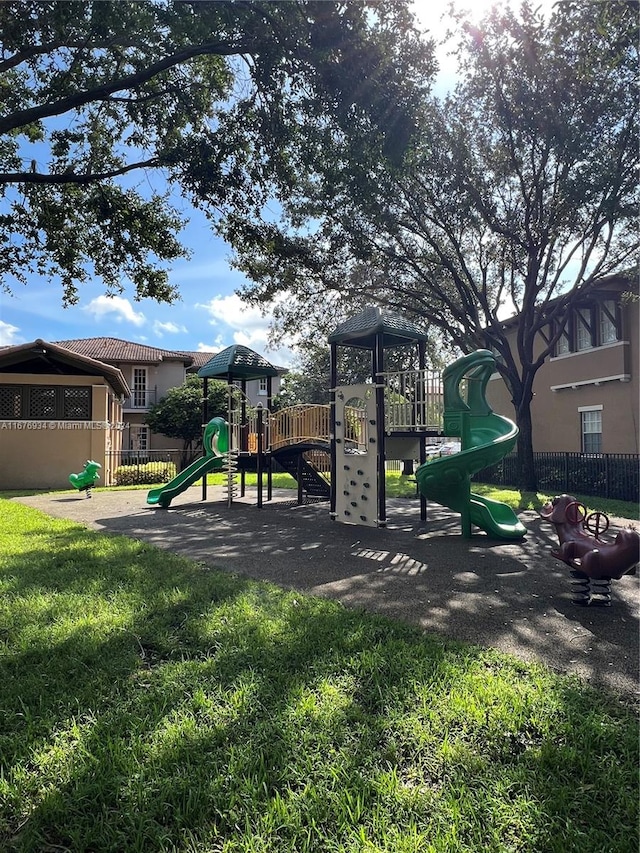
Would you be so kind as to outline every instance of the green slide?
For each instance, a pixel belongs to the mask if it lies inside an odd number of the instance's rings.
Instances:
[[[479,350],[457,360],[443,371],[444,397],[444,431],[447,436],[460,436],[462,450],[450,456],[433,459],[418,467],[415,473],[419,491],[427,498],[461,513],[463,535],[470,537],[472,524],[498,539],[517,540],[525,536],[527,531],[511,508],[505,504],[470,492],[470,478],[477,472],[500,461],[515,445],[519,430],[512,421],[493,412],[486,401],[486,385],[495,368],[495,358],[489,350]],[[461,397],[460,387],[463,382],[466,388],[466,401]]]
[[[165,485],[149,491],[147,497],[147,504],[167,508],[170,504],[172,499],[210,471],[222,468],[225,460],[224,456],[228,449],[228,425],[222,417],[215,417],[206,426],[203,438],[203,444],[205,455],[191,464]]]

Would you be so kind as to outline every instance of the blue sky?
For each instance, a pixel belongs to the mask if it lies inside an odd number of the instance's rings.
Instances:
[[[193,210],[189,215],[190,221],[182,235],[182,240],[192,251],[192,259],[176,261],[170,273],[170,280],[181,292],[181,300],[171,305],[161,305],[152,300],[133,301],[131,287],[126,287],[122,295],[111,299],[105,296],[100,284],[91,282],[80,286],[80,302],[75,306],[63,309],[60,284],[32,276],[26,286],[16,285],[12,296],[0,294],[0,345],[14,345],[40,338],[50,341],[89,337],[110,336],[168,349],[217,351],[234,343],[245,344],[277,364],[288,366],[294,355],[290,349],[270,350],[267,343],[269,318],[242,302],[234,292],[244,281],[242,274],[231,269],[228,262],[230,248],[213,234],[203,215]],[[435,34],[440,31],[440,17],[449,0],[416,0],[416,11],[424,26]],[[441,67],[438,90],[445,90],[455,77],[452,61],[443,50],[438,53]],[[489,0],[468,0],[476,16],[490,5]]]
[[[182,240],[192,251],[192,259],[181,259],[172,266],[169,279],[179,288],[182,299],[168,306],[148,299],[137,302],[132,299],[132,288],[126,286],[122,295],[108,298],[97,281],[81,284],[79,304],[68,308],[62,308],[62,292],[60,284],[33,276],[26,286],[16,285],[12,296],[0,295],[0,344],[17,344],[40,338],[50,341],[89,337],[110,336],[175,350],[202,350],[217,351],[234,343],[245,344],[278,364],[290,362],[292,355],[289,350],[267,352],[267,320],[260,311],[244,304],[234,292],[244,281],[243,276],[228,265],[229,247],[213,234],[209,225],[201,214],[193,210]]]

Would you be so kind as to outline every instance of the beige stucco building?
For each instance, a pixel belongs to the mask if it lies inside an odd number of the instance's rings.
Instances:
[[[170,389],[183,385],[188,374],[194,373],[212,358],[213,352],[174,351],[111,337],[98,337],[60,341],[56,344],[72,351],[118,368],[122,373],[131,390],[129,394],[123,401],[123,417],[125,428],[122,440],[122,449],[142,454],[152,451],[173,451],[177,453],[181,450],[181,441],[152,431],[146,423],[146,416],[151,405],[160,401]],[[263,388],[259,380],[253,380],[247,383],[246,393],[252,406],[260,402],[266,403],[266,384]],[[279,376],[274,378],[272,393],[277,394],[282,380]]]
[[[547,358],[536,374],[532,405],[534,452],[640,453],[639,426],[640,419],[639,380],[639,304],[622,298],[622,294],[637,286],[635,282],[623,277],[612,276],[590,289],[584,299],[572,310],[564,331],[555,347],[553,356]],[[489,383],[487,396],[489,403],[497,412],[513,418],[514,412],[507,387],[498,373]],[[515,339],[520,318],[515,317],[506,322],[508,336],[515,340],[511,351],[516,352]],[[547,344],[540,335],[537,353]]]
[[[123,431],[122,401],[131,393],[120,369],[71,352],[59,346],[39,339],[33,342],[0,350],[0,489],[51,489],[69,487],[69,474],[81,472],[87,460],[92,460],[102,465],[101,478],[98,483],[109,482],[109,451],[120,449]]]
[[[17,346],[0,348],[0,489],[69,488],[68,474],[80,472],[87,460],[92,459],[102,466],[100,484],[111,485],[113,470],[121,461],[134,458],[138,461],[172,452],[178,459],[182,449],[180,441],[152,431],[145,421],[151,405],[161,400],[170,389],[184,384],[186,377],[211,359],[212,353],[172,351],[110,337],[101,337],[51,342],[40,340]],[[246,394],[251,404],[266,401],[267,390],[258,379],[247,382]],[[273,394],[278,392],[281,379],[280,374],[273,379]],[[111,451],[129,452],[119,457]]]

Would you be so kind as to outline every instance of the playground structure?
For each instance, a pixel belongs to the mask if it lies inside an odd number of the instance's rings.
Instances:
[[[500,461],[515,445],[519,431],[512,421],[493,412],[486,401],[486,386],[495,368],[495,358],[489,350],[479,350],[460,358],[443,371],[444,399],[444,433],[461,438],[461,452],[429,461],[417,468],[416,478],[420,491],[428,498],[460,512],[463,536],[470,538],[473,524],[500,539],[521,539],[527,531],[509,505],[471,493],[470,482],[473,474]]]
[[[203,477],[210,471],[223,469],[226,455],[229,449],[228,430],[228,425],[224,418],[218,417],[213,419],[206,425],[203,437],[203,444],[204,456],[196,460],[184,469],[165,486],[150,490],[147,497],[147,504],[152,505],[169,506],[173,498],[194,482]]]
[[[85,491],[87,498],[91,498],[91,489],[100,477],[99,471],[102,467],[101,464],[92,460],[87,460],[84,467],[83,471],[78,473],[71,473],[69,476],[69,481],[73,487],[80,491]]]
[[[609,529],[609,519],[603,512],[587,513],[586,507],[571,496],[565,494],[554,498],[541,509],[540,517],[554,525],[559,541],[559,547],[551,550],[552,556],[568,565],[570,570],[573,603],[580,606],[609,606],[611,599],[611,579],[620,579],[623,575],[634,573],[640,560],[640,535],[636,530],[626,529],[618,532],[614,541],[604,541],[601,536]]]
[[[492,353],[482,350],[459,359],[441,374],[425,367],[427,335],[408,321],[373,307],[341,324],[328,338],[331,349],[330,405],[300,405],[272,413],[271,380],[279,371],[261,356],[238,344],[217,354],[197,372],[205,380],[203,397],[204,455],[166,485],[148,492],[147,503],[166,508],[175,496],[201,478],[203,501],[207,495],[207,472],[217,470],[225,473],[227,504],[245,493],[245,472],[257,472],[257,506],[262,506],[266,488],[266,500],[272,499],[272,474],[276,465],[293,476],[298,485],[298,501],[329,500],[331,518],[344,523],[381,527],[387,524],[385,471],[388,460],[415,460],[420,464],[415,472],[421,519],[426,519],[427,498],[443,504],[461,513],[463,535],[470,538],[472,524],[501,539],[519,539],[527,533],[509,506],[470,494],[470,476],[502,458],[515,444],[518,430],[511,421],[493,413],[485,399],[486,384],[496,365]],[[355,347],[371,353],[371,380],[355,385],[338,385],[338,347]],[[207,408],[208,379],[226,380],[228,393],[228,417],[209,420]],[[391,372],[385,368],[384,350],[397,347],[417,347],[417,369]],[[445,458],[427,460],[426,444],[445,437],[460,437],[461,452]],[[251,407],[246,396],[246,380],[267,379],[266,407]]]

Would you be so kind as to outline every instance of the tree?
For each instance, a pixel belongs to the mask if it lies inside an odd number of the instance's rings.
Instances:
[[[444,101],[423,97],[418,127],[401,160],[388,158],[377,140],[355,134],[324,141],[324,161],[315,150],[299,162],[300,188],[292,195],[281,225],[236,217],[227,223],[236,249],[236,263],[253,281],[244,296],[258,301],[274,297],[284,286],[292,292],[280,311],[280,329],[291,331],[309,303],[321,313],[323,298],[350,303],[365,294],[371,300],[435,327],[463,352],[488,346],[498,354],[498,367],[510,390],[519,429],[520,487],[535,489],[530,408],[535,376],[560,335],[568,310],[594,282],[629,266],[637,254],[637,178],[638,98],[637,87],[638,3],[615,0],[605,3],[580,0],[557,3],[548,22],[525,1],[519,12],[494,10],[480,28],[467,25],[460,54],[461,82]],[[501,321],[512,314],[520,314],[516,348],[511,350]],[[552,321],[558,321],[541,350],[534,345]],[[301,224],[306,222],[309,233],[301,236]]]
[[[154,431],[171,438],[183,439],[182,463],[183,466],[190,460],[195,452],[202,449],[203,429],[202,418],[203,380],[196,375],[189,375],[183,385],[171,388],[161,400],[151,405],[144,422]],[[226,417],[228,397],[226,383],[210,379],[208,386],[208,409],[210,417]]]
[[[107,293],[118,293],[129,278],[137,296],[172,302],[179,295],[168,279],[166,264],[186,253],[177,236],[184,220],[169,197],[179,195],[203,209],[216,222],[220,213],[258,214],[269,200],[287,195],[294,178],[290,152],[303,145],[307,130],[330,135],[352,125],[377,133],[389,148],[403,148],[413,125],[412,104],[405,81],[419,81],[432,71],[432,50],[413,29],[407,2],[338,2],[205,0],[8,0],[0,5],[0,100],[0,287],[8,292],[34,271],[62,280],[64,305],[78,301],[78,286],[89,277],[103,280]]]

